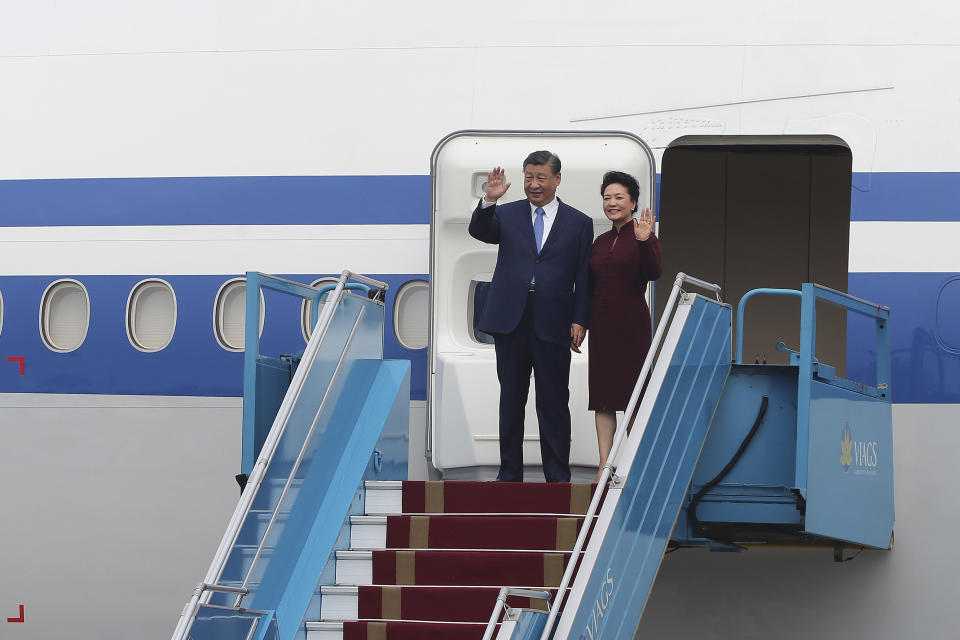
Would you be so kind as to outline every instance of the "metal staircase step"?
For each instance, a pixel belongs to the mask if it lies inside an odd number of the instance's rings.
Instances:
[[[355,586],[323,586],[321,590],[321,618],[325,621],[334,621],[357,620],[359,616],[359,588]]]
[[[499,591],[497,587],[447,586],[438,587],[420,586],[368,586],[321,586],[321,620],[330,622],[363,620],[368,621],[400,621],[441,622],[445,621],[479,623],[486,622],[494,605]],[[512,607],[523,608],[544,609],[546,605],[543,601],[512,595],[507,603]]]
[[[337,551],[336,556],[336,580],[338,585],[366,585],[373,584],[373,563],[371,551]]]
[[[321,622],[306,622],[306,640],[343,640],[343,622],[333,622],[323,621]]]
[[[346,621],[353,626],[356,635],[358,626],[364,627],[368,625],[380,627],[376,630],[367,629],[363,637],[391,638],[391,630],[401,632],[404,638],[422,637],[423,632],[428,631],[430,638],[480,638],[484,627],[475,623],[439,622],[398,621],[380,622],[375,621],[367,622]],[[306,640],[343,640],[345,622],[307,622],[306,627]]]
[[[369,515],[384,515],[401,514],[403,510],[402,499],[402,481],[368,481],[364,484],[366,489],[365,506],[365,512]]]
[[[386,549],[387,527],[387,516],[364,516],[352,516],[350,533],[351,539],[350,546],[352,550]]]

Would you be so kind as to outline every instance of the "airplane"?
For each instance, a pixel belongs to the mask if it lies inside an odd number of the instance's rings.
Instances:
[[[0,76],[4,90],[0,163],[0,471],[5,515],[0,556],[0,638],[164,636],[170,632],[188,590],[209,560],[237,498],[240,467],[244,273],[256,270],[319,286],[347,269],[387,282],[384,357],[410,360],[410,479],[484,479],[494,442],[482,440],[464,461],[438,447],[428,399],[435,271],[431,272],[434,153],[453,132],[624,132],[651,150],[649,176],[668,276],[650,295],[662,308],[671,275],[681,270],[723,285],[728,303],[755,286],[790,287],[812,280],[891,308],[897,543],[892,551],[868,551],[838,565],[823,550],[789,549],[727,554],[684,549],[667,557],[637,634],[692,638],[953,636],[949,605],[960,594],[950,571],[960,560],[945,536],[960,523],[950,478],[960,399],[960,264],[957,259],[960,132],[956,84],[946,72],[959,58],[955,9],[935,4],[906,8],[891,2],[775,7],[760,3],[549,5],[525,2],[499,9],[420,0],[412,4],[331,4],[109,3],[0,5]],[[310,304],[265,294],[261,346],[277,353],[301,353],[310,334]],[[758,300],[749,318],[748,360],[787,362],[775,340],[796,347],[793,307]],[[837,316],[822,348],[850,378],[868,377],[875,357],[861,321]],[[604,225],[598,197],[575,182],[577,153],[561,154],[571,178],[557,191]],[[581,478],[591,475],[590,417],[574,397],[581,424]],[[523,154],[508,146],[496,162],[518,176]],[[463,251],[481,249],[463,230]],[[464,186],[469,207],[477,185]]]

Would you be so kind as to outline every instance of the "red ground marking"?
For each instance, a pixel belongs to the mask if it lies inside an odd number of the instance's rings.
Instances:
[[[6,359],[10,362],[19,362],[19,375],[24,375],[25,365],[25,357],[11,356]]]
[[[20,603],[19,608],[19,617],[15,618],[7,618],[8,623],[24,623],[24,605]],[[19,359],[22,360],[22,358]]]

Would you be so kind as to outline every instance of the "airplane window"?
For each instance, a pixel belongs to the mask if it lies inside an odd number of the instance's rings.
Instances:
[[[411,281],[402,286],[396,296],[393,315],[395,335],[400,344],[407,349],[421,349],[426,347],[428,343],[429,285],[426,281]]]
[[[172,288],[167,282],[160,280],[147,280],[137,284],[132,290],[127,303],[127,329],[128,337],[132,345],[139,350],[147,352],[155,352],[164,349],[171,341],[175,331],[177,315],[177,306],[175,294]]]
[[[74,280],[62,280],[52,283],[46,290],[42,298],[40,312],[40,327],[42,340],[49,349],[58,352],[69,352],[75,350],[84,342],[89,326],[90,307],[88,294],[83,285]]]
[[[305,341],[309,341],[312,334],[313,328],[310,324],[312,319],[312,315],[313,301],[304,299],[301,305],[301,328]],[[317,279],[311,283],[312,288],[324,284],[333,284],[339,280],[330,277]],[[324,302],[321,302],[318,312],[318,319],[324,305]]]
[[[947,351],[954,354],[960,353],[960,329],[956,320],[960,311],[960,277],[952,277],[942,285],[938,296],[936,322],[936,334],[938,342]]]
[[[217,295],[214,307],[214,319],[215,335],[218,342],[223,348],[232,351],[243,351],[245,344],[245,327],[246,283],[245,278],[238,278],[224,283]],[[265,313],[265,301],[261,290],[260,299],[259,333],[262,335]]]

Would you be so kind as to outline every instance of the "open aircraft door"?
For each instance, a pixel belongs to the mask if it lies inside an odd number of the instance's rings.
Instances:
[[[593,217],[595,236],[611,228],[602,211],[600,189],[603,173],[615,169],[635,175],[641,186],[638,208],[654,207],[656,163],[650,148],[639,137],[623,132],[460,131],[445,137],[434,149],[431,164],[431,334],[429,356],[427,452],[432,464],[448,479],[493,479],[499,466],[498,421],[499,391],[492,338],[476,330],[475,310],[494,271],[498,247],[475,240],[467,233],[471,215],[485,191],[486,176],[493,167],[503,166],[511,186],[502,202],[523,199],[522,161],[532,151],[546,149],[560,156],[562,181],[556,193],[561,200]],[[574,481],[592,479],[598,460],[593,413],[587,410],[587,334],[582,354],[573,354],[570,378],[570,406],[572,422],[571,464]],[[529,469],[541,465],[533,383],[527,405],[523,455],[529,480],[540,474]]]

